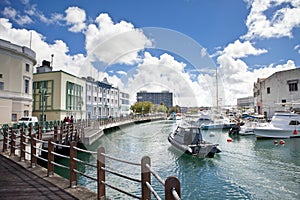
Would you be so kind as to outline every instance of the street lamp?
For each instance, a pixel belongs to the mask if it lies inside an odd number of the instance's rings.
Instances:
[[[41,94],[42,108],[42,132],[44,133],[46,132],[45,125],[45,98],[47,95],[47,89],[42,86],[40,86],[39,93]]]
[[[82,109],[83,101],[81,98],[78,103],[78,104],[80,108],[80,124],[82,121]]]

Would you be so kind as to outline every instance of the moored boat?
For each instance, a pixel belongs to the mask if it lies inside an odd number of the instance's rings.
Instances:
[[[278,112],[276,113],[275,113],[271,120],[271,121],[268,125],[261,127],[257,127],[253,129],[255,134],[257,138],[285,138],[300,137],[300,115],[295,113],[287,112]]]
[[[186,127],[182,126],[178,126],[175,131],[171,133],[168,137],[168,141],[175,147],[185,153],[190,155],[194,155],[199,157],[200,158],[210,157],[210,158],[214,157],[215,153],[218,153],[222,151],[218,148],[218,144],[211,143],[204,140],[201,133],[201,129],[199,127],[193,126],[188,126]]]

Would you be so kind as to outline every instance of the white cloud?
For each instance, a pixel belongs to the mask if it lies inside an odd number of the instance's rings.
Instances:
[[[108,14],[102,13],[96,18],[95,23],[89,25],[86,31],[86,49],[89,55],[96,57],[100,61],[106,64],[122,63],[131,65],[140,61],[138,54],[138,52],[146,47],[151,45],[151,43],[146,37],[141,30],[137,29],[130,23],[123,21],[118,23],[114,23]]]
[[[17,24],[22,25],[29,24],[33,22],[31,18],[27,15],[21,15],[13,8],[9,7],[5,7],[3,11],[2,12],[3,15],[8,18],[11,19],[17,23]]]
[[[223,52],[229,56],[230,56],[233,58],[241,58],[246,57],[249,55],[256,55],[256,56],[267,52],[267,50],[263,49],[255,49],[252,44],[248,41],[246,41],[242,43],[238,40],[237,39],[234,43],[230,43],[224,50]]]
[[[84,10],[80,8],[76,7],[69,7],[69,8],[65,10],[66,15],[65,19],[67,23],[67,25],[71,25],[72,26],[68,29],[72,32],[79,32],[85,29],[86,27],[85,22],[86,18],[86,14]]]
[[[295,17],[300,15],[300,0],[248,0],[249,4],[251,4],[251,8],[250,13],[247,18],[246,24],[248,28],[248,33],[242,38],[249,38],[247,39],[256,38],[267,38],[292,37],[292,30],[300,25],[300,17]],[[272,9],[277,9],[271,17],[266,15],[267,11]],[[281,6],[283,5],[289,5],[287,6]]]

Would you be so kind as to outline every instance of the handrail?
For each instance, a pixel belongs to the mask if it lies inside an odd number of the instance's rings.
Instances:
[[[135,198],[142,199],[151,199],[151,193],[157,199],[161,199],[158,194],[151,185],[151,174],[165,187],[165,199],[167,200],[180,199],[180,181],[175,177],[168,177],[165,182],[151,166],[149,157],[145,156],[142,158],[141,163],[133,162],[122,159],[106,154],[104,148],[100,147],[96,152],[78,148],[76,145],[76,139],[73,140],[73,135],[77,136],[77,132],[63,135],[63,132],[53,134],[53,137],[46,141],[42,137],[41,131],[39,130],[35,133],[31,127],[28,129],[21,129],[18,134],[14,129],[4,129],[3,134],[4,135],[3,142],[3,151],[10,149],[10,155],[15,155],[16,152],[20,152],[20,161],[27,159],[26,154],[30,155],[31,166],[34,167],[37,163],[37,158],[48,163],[47,167],[48,173],[47,171],[48,176],[52,176],[54,173],[54,166],[57,166],[61,168],[68,169],[70,173],[70,187],[72,188],[77,185],[77,174],[98,182],[98,200],[106,197],[105,186],[109,187],[117,191]],[[105,171],[121,178],[136,182],[141,183],[142,189],[141,196],[136,195],[114,186],[105,181]],[[109,159],[127,164],[141,167],[141,179],[133,177],[131,177],[124,173],[115,171],[114,169],[105,166],[105,159]],[[92,154],[97,154],[97,165],[81,160],[77,158],[77,151]],[[93,177],[78,170],[76,162],[97,169],[97,177]],[[65,159],[69,159],[70,163],[69,167],[65,165],[54,162],[54,156],[60,157]],[[70,152],[70,156],[61,154],[55,151],[55,146],[64,148]],[[37,146],[38,143],[43,144],[48,143],[48,148],[46,149]],[[70,142],[70,146],[59,142],[62,141],[63,137]],[[38,152],[46,152],[47,158],[39,156]],[[31,151],[26,150],[26,147],[30,147]],[[20,149],[20,151],[15,151],[16,149]],[[56,131],[59,129],[55,126]]]

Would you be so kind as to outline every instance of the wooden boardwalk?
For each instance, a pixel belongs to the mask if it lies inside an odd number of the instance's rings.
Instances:
[[[29,199],[31,200],[36,199],[79,199],[61,189],[48,181],[41,178],[27,169],[11,160],[0,154],[0,197],[2,200],[6,199],[8,200],[15,199],[13,200],[20,199],[24,200]]]

